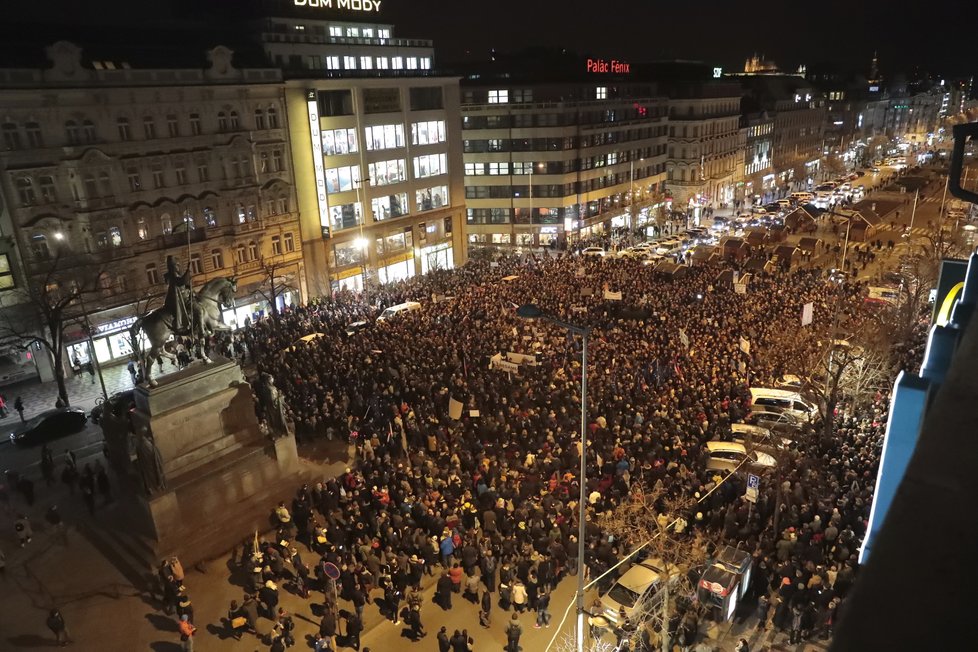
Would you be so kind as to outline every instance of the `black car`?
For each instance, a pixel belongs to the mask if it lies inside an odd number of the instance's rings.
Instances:
[[[127,390],[115,393],[109,397],[107,402],[115,416],[120,416],[134,404],[134,390]],[[90,413],[90,417],[93,423],[99,424],[106,406],[106,402],[102,401],[95,406]]]
[[[58,438],[80,431],[85,425],[87,418],[83,410],[76,408],[69,407],[49,410],[41,413],[13,428],[9,435],[11,442],[20,445],[31,445]]]

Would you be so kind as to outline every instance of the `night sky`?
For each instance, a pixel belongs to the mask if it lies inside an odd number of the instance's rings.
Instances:
[[[506,52],[534,46],[564,48],[584,54],[639,62],[675,58],[701,60],[733,70],[742,68],[744,60],[755,51],[776,62],[784,70],[792,70],[800,63],[811,65],[826,61],[865,74],[874,50],[878,50],[883,72],[922,70],[944,75],[971,74],[978,66],[978,1],[969,0],[934,0],[912,4],[898,1],[782,0],[774,2],[655,0],[382,0],[381,20],[396,24],[395,35],[434,39],[440,62],[485,59],[492,47]],[[23,21],[60,19],[77,25],[95,21],[140,22],[200,15],[202,5],[215,7],[212,20],[222,21],[239,14],[247,3],[263,3],[292,9],[293,0],[45,0],[41,2],[5,2],[0,22],[18,30]],[[329,16],[328,10],[301,9],[309,15]],[[335,11],[337,18],[351,16]]]

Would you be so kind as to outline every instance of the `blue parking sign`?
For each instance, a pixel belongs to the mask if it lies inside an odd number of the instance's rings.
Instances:
[[[757,490],[759,487],[759,476],[753,474],[749,474],[748,477],[747,487],[750,489]]]

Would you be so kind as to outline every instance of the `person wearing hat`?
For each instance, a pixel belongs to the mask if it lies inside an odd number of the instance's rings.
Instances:
[[[268,579],[259,591],[259,600],[263,607],[267,618],[275,621],[277,618],[277,610],[279,603],[279,599],[278,588],[274,581]]]

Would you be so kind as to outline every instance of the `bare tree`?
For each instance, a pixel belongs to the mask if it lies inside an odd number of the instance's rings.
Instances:
[[[0,322],[0,340],[16,342],[25,347],[35,344],[42,346],[51,355],[59,396],[67,406],[70,402],[65,382],[64,355],[65,351],[64,332],[65,327],[83,313],[79,302],[96,290],[101,273],[82,265],[70,264],[59,252],[26,280],[24,287],[11,291],[15,298],[12,304],[23,304],[28,307],[18,315],[15,310],[4,310]]]
[[[821,168],[827,176],[835,176],[841,174],[847,170],[845,164],[842,160],[836,153],[822,157]]]
[[[687,530],[687,516],[695,511],[696,502],[692,497],[682,494],[675,495],[666,489],[658,487],[650,488],[635,483],[631,488],[630,494],[614,509],[599,516],[598,521],[605,532],[612,535],[630,549],[643,545],[650,563],[661,570],[660,587],[654,597],[637,606],[639,611],[629,618],[635,627],[635,638],[639,637],[645,628],[653,638],[658,638],[662,651],[671,650],[669,623],[680,601],[691,600],[695,594],[698,571],[706,565],[711,548],[710,541],[700,531],[690,534]]]
[[[257,290],[269,305],[272,316],[276,321],[279,317],[278,299],[286,292],[297,290],[285,277],[279,275],[285,265],[280,261],[261,257],[259,261],[263,276],[263,280],[258,286]]]

